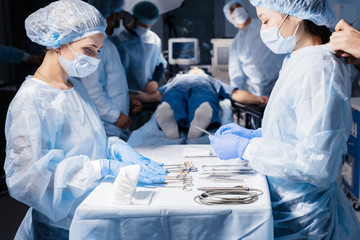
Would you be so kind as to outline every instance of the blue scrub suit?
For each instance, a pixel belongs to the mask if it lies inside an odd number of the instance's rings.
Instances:
[[[171,107],[174,111],[174,117],[180,127],[186,130],[194,117],[195,110],[204,102],[208,102],[213,110],[212,117],[209,127],[216,123],[221,124],[219,113],[219,99],[230,98],[229,94],[225,93],[225,90],[219,81],[205,74],[184,74],[177,76],[168,84],[160,88],[159,90],[163,95],[162,102],[168,102]]]

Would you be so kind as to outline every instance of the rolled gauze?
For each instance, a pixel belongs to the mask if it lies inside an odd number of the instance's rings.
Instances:
[[[116,179],[113,185],[114,193],[113,203],[115,204],[126,205],[131,204],[132,200],[133,197],[136,190],[136,186],[138,181],[138,177],[140,172],[140,166],[138,165],[131,165],[120,168],[119,174]]]

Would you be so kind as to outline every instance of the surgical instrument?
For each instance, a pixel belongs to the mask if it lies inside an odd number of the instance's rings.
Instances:
[[[223,176],[231,175],[248,174],[252,174],[255,172],[252,170],[244,170],[246,171],[240,170],[231,170],[229,171],[217,171],[209,172],[205,172],[199,173],[202,175]]]
[[[246,163],[242,163],[244,164],[240,164],[234,165],[236,164],[232,165],[223,164],[217,165],[203,165],[202,167],[203,169],[207,168],[220,167],[225,167],[223,168],[228,167],[246,167],[249,165]]]
[[[186,161],[182,164],[167,164],[162,167],[168,168],[171,167],[169,168],[176,167],[185,167],[187,168],[192,167],[194,166],[192,162],[188,161]]]
[[[199,127],[192,123],[190,123],[191,125],[195,127],[199,130],[207,134],[208,135],[212,135],[213,137],[213,134],[204,129]]]
[[[353,26],[352,25],[356,23],[354,22],[357,22],[360,18],[360,16],[359,16],[349,25]]]
[[[194,201],[201,204],[211,205],[222,204],[248,204],[253,202],[257,200],[263,193],[261,190],[257,189],[246,188],[240,187],[230,188],[218,188],[215,190],[208,190],[203,193],[198,195],[194,197]],[[225,195],[229,196],[231,197],[225,197]]]

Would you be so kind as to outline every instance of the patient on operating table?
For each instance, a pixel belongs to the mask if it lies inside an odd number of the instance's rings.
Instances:
[[[182,131],[187,132],[187,139],[194,139],[203,135],[201,131],[197,129],[194,125],[204,129],[210,129],[219,127],[221,123],[220,121],[219,108],[219,100],[227,98],[230,99],[230,95],[226,93],[224,88],[221,82],[206,74],[202,69],[195,67],[186,74],[177,75],[167,84],[159,89],[163,96],[161,103],[158,107],[156,113],[156,119],[158,124],[168,139],[177,139],[180,137],[179,130]]]

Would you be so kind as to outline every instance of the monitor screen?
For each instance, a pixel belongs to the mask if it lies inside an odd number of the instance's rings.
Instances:
[[[173,42],[172,48],[173,48],[172,58],[175,59],[184,59],[195,60],[195,46],[194,42]]]
[[[198,39],[194,38],[170,38],[168,43],[169,49],[169,64],[189,65],[196,64],[199,62],[200,57],[199,48],[199,44]]]

